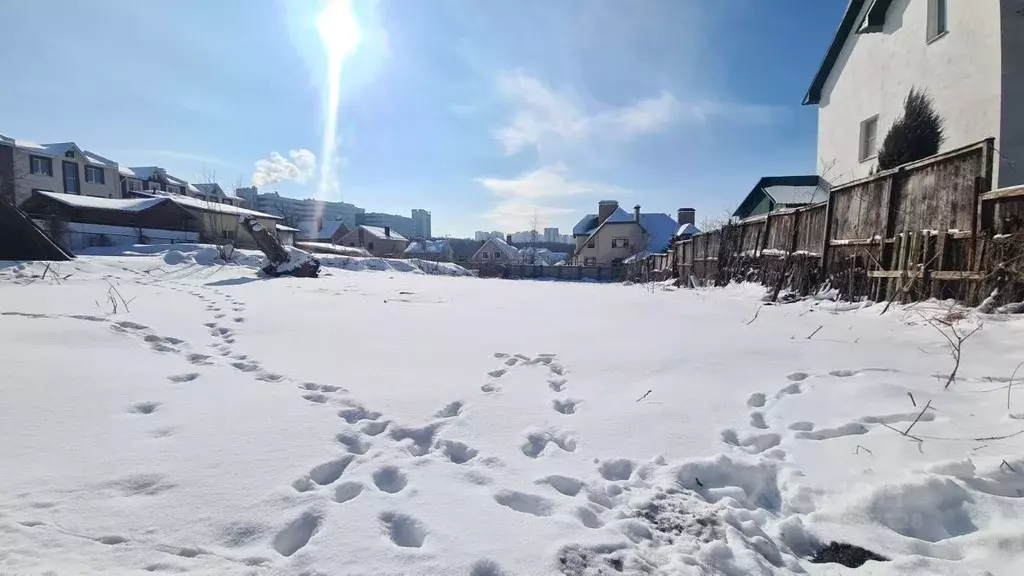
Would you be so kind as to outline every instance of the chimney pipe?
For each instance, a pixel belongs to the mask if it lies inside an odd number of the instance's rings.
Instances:
[[[506,244],[507,242],[510,246],[512,243],[512,236],[511,234],[507,234],[506,237]]]
[[[598,209],[598,224],[602,223],[612,215],[618,207],[618,202],[613,200],[604,200],[599,202]]]
[[[384,228],[384,232],[385,236],[386,237],[390,238],[391,234],[390,228],[389,226],[385,226]]]
[[[638,204],[634,206],[634,221],[638,223],[640,222],[640,214],[641,206]]]
[[[364,228],[365,227],[361,226],[358,229],[357,238],[358,236],[358,243],[360,247],[364,247]]]
[[[692,208],[679,208],[678,211],[678,217],[677,219],[680,226],[687,224],[695,224],[695,210]]]

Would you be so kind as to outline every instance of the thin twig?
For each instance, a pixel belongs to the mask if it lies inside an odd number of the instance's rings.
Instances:
[[[746,323],[746,325],[749,325],[753,323],[758,317],[760,311],[764,306],[764,304],[760,305],[755,312],[755,314],[751,320]]]
[[[923,442],[922,438],[909,434],[908,434],[903,431],[897,429],[890,425],[885,423],[881,423],[883,426],[892,430],[903,436],[910,438],[918,442]]]
[[[821,325],[813,332],[808,336],[805,338],[809,340],[813,338],[819,331],[823,329],[823,325]]]
[[[914,407],[917,407],[917,405],[913,395],[911,392],[907,392],[907,394],[910,398]]]
[[[914,427],[924,414],[930,407],[931,400],[930,399],[917,417],[911,424],[904,433],[904,435],[909,435],[909,431]]]
[[[1007,410],[1011,409],[1010,408],[1011,402],[1011,390],[1014,383],[1014,378],[1017,372],[1022,365],[1024,365],[1024,362],[1020,362],[1014,370],[1010,378],[1009,382],[1007,386]]]
[[[1006,467],[1007,468],[1012,472],[1016,473],[1016,470],[1004,459],[1001,464],[1000,468]]]
[[[652,392],[654,390],[648,390],[648,391],[641,396],[641,397],[636,400],[636,402],[639,402],[643,400],[649,396]]]
[[[868,453],[873,455],[873,452],[865,447],[862,447],[864,446],[858,444],[855,449],[855,454],[859,454],[862,450]]]

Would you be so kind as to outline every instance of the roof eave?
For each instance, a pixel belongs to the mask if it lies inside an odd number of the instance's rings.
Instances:
[[[804,98],[803,105],[816,105],[820,103],[822,91],[825,83],[838,59],[844,45],[855,25],[865,0],[850,0],[841,22]]]

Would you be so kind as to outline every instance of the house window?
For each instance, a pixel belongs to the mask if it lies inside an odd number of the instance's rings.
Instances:
[[[132,191],[141,192],[143,189],[142,183],[140,180],[132,179],[126,179],[126,186],[128,191]]]
[[[485,251],[481,253],[482,259],[489,259],[489,253]]]
[[[181,194],[181,188],[177,186],[168,185],[167,188],[167,192],[174,194]]]
[[[374,248],[374,244],[373,242],[369,242],[367,245],[367,249],[369,250],[373,250]]]
[[[51,177],[53,176],[52,159],[36,156],[30,156],[30,168],[31,174],[40,175]]]
[[[71,194],[80,194],[79,184],[78,163],[67,161],[63,161],[62,166],[65,192]]]
[[[69,150],[65,152],[64,156],[68,158],[73,159],[75,158],[75,154],[73,150]]]
[[[87,183],[100,184],[105,184],[105,176],[104,171],[102,168],[91,166],[85,166],[85,180]]]
[[[585,257],[584,260],[584,266],[595,266],[597,265],[596,261],[596,257]]]
[[[613,238],[612,243],[612,248],[626,248],[629,246],[629,242],[628,238],[622,237],[618,238]]]
[[[877,140],[878,116],[876,115],[861,122],[860,130],[860,141],[859,160],[863,162],[877,157]]]
[[[927,39],[929,42],[938,38],[948,32],[948,21],[947,0],[929,0],[928,13],[928,24],[927,28],[928,32]]]
[[[595,248],[595,241],[596,240],[592,239],[586,244],[587,248]]]
[[[495,259],[499,259],[501,258],[501,254],[499,251],[495,251],[494,253],[494,257]]]

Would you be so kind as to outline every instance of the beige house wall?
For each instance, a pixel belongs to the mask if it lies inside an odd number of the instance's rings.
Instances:
[[[363,233],[363,244],[359,243],[359,228],[356,228],[341,238],[339,244],[343,246],[364,248],[373,255],[378,257],[391,256],[399,257],[403,255],[404,251],[408,244],[408,240],[390,239],[380,239],[366,232]]]
[[[595,258],[597,266],[611,265],[616,261],[630,256],[643,248],[642,244],[645,238],[645,234],[642,227],[634,222],[607,224],[602,226],[590,240],[595,246],[591,248],[588,243],[580,250],[576,257],[577,263],[582,266],[588,258]],[[614,238],[628,238],[628,245],[624,247],[613,247]]]
[[[41,154],[34,150],[15,147],[13,154],[14,165],[13,170],[16,203],[20,205],[31,196],[33,190],[42,190],[58,193],[64,193],[63,166],[64,161],[75,163],[77,168],[80,195],[107,198],[121,198],[118,170],[117,166],[101,166],[89,164],[81,153],[76,153],[75,158],[57,157]],[[31,174],[30,156],[37,156],[50,159],[52,166],[52,177],[39,174]],[[102,169],[104,173],[104,185],[85,182],[85,169],[87,165]]]
[[[252,237],[238,221],[238,215],[214,212],[208,212],[186,207],[187,210],[198,218],[201,231],[201,241],[215,242],[226,239],[231,241],[235,247],[246,248],[255,248],[256,244]],[[275,219],[257,217],[257,221],[269,232],[276,237],[277,236],[276,223]]]

